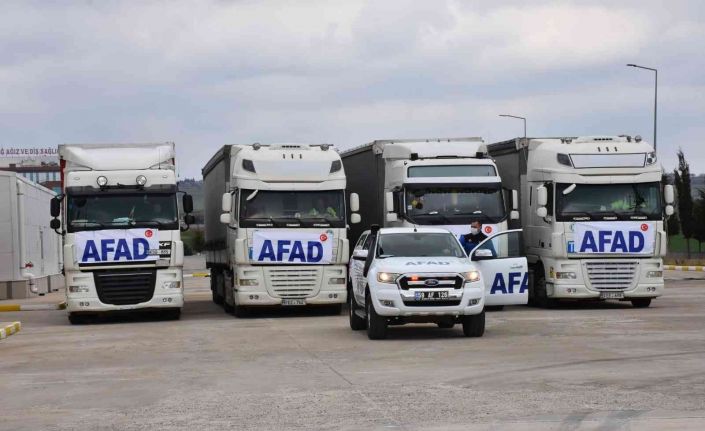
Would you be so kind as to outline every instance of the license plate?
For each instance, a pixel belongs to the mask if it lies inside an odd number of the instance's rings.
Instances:
[[[624,293],[622,292],[601,292],[600,294],[600,298],[603,299],[620,299],[624,298]]]
[[[303,299],[282,299],[282,306],[301,306],[306,305],[305,300]]]
[[[419,301],[430,300],[445,300],[449,299],[449,291],[415,291],[415,300]]]

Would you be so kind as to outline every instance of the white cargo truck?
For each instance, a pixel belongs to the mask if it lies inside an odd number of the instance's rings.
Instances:
[[[447,229],[456,235],[467,234],[471,220],[479,220],[483,225],[483,232],[488,236],[507,229],[507,220],[511,217],[518,218],[516,194],[502,188],[501,180],[493,161],[484,154],[484,141],[480,138],[438,138],[424,139],[377,140],[365,145],[341,153],[348,181],[348,190],[358,194],[362,203],[361,214],[366,224],[377,224],[383,227],[406,227],[430,225]],[[364,228],[360,226],[351,228],[351,240],[357,241]]]
[[[52,227],[64,236],[63,253],[68,315],[71,323],[79,323],[92,314],[114,311],[153,309],[161,311],[166,317],[178,319],[184,301],[182,272],[184,256],[181,234],[193,221],[191,196],[184,194],[182,200],[185,228],[179,218],[177,181],[175,169],[175,148],[173,143],[151,144],[68,144],[59,146],[61,177],[63,195],[51,201]]]
[[[32,182],[13,172],[0,171],[0,234],[0,300],[26,298],[36,294],[44,294],[57,289],[64,283],[61,277],[61,241],[53,232],[45,215],[55,194],[51,190]]]
[[[254,306],[301,306],[308,305],[327,306],[338,314],[346,300],[346,283],[349,252],[347,234],[346,176],[338,153],[330,145],[286,144],[262,144],[225,146],[216,153],[202,170],[204,180],[206,263],[211,272],[212,300],[237,316],[243,316]],[[357,195],[351,195],[350,209],[357,211]],[[359,222],[359,215],[355,213],[349,215],[351,224]]]
[[[556,299],[614,299],[632,302],[634,307],[648,307],[652,299],[662,294],[664,289],[662,256],[666,253],[667,237],[664,228],[665,217],[673,213],[673,187],[661,184],[662,171],[652,146],[637,137],[619,136],[591,136],[560,138],[519,138],[488,145],[488,154],[494,158],[505,186],[519,190],[521,205],[521,222],[525,235],[525,250],[530,267],[529,302],[541,306],[551,305]]]

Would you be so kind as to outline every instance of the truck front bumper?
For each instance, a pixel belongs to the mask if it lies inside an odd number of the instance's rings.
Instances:
[[[446,304],[441,303],[430,305],[421,301],[414,301],[414,292],[410,290],[406,291],[401,290],[394,284],[378,283],[374,286],[370,286],[370,294],[376,311],[379,315],[390,317],[437,316],[450,316],[473,315],[481,313],[484,308],[484,288],[480,282],[466,283],[464,288],[450,294],[449,300],[445,301]]]
[[[184,303],[182,268],[157,269],[153,294],[149,300],[133,304],[111,304],[102,302],[98,294],[93,272],[67,271],[65,276],[66,284],[66,308],[69,313],[93,313],[147,309],[182,308]],[[178,283],[178,287],[174,287],[174,282]]]
[[[610,291],[598,291],[587,288],[584,284],[558,284],[547,282],[547,288],[548,296],[557,299],[599,299],[601,294]],[[611,293],[623,293],[624,299],[637,298],[654,298],[660,296],[664,293],[664,284],[660,278],[661,283],[643,283],[630,290],[618,291]]]

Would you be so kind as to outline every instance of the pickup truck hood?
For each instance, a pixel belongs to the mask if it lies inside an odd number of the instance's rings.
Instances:
[[[468,258],[442,257],[390,257],[392,258],[376,259],[377,265],[376,266],[378,271],[396,273],[459,273],[473,270],[474,266]]]

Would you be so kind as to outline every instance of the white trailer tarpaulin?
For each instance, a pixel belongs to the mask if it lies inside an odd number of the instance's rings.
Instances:
[[[110,262],[154,261],[158,259],[159,245],[157,229],[145,228],[135,229],[118,229],[83,231],[75,233],[76,256],[79,264]]]
[[[333,245],[334,237],[332,233],[323,231],[319,232],[286,230],[272,229],[274,230],[258,230],[254,232],[250,256],[253,261],[261,263],[285,263],[308,264],[330,264],[333,259]]]
[[[574,240],[568,243],[568,253],[605,254],[632,254],[648,255],[653,254],[655,241],[655,223],[651,222],[631,221],[594,221],[590,222],[575,222],[572,227]]]

